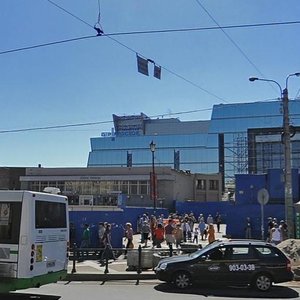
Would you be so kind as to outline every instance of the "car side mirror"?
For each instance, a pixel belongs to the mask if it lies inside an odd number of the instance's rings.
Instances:
[[[208,257],[205,255],[204,255],[200,257],[200,261],[206,261]]]

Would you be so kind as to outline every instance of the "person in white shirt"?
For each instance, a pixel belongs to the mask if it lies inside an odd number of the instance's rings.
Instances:
[[[277,223],[275,223],[273,228],[271,230],[271,243],[276,244],[274,245],[278,245],[282,240],[282,236],[281,231]]]

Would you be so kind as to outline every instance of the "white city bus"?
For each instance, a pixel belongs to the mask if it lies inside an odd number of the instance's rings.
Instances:
[[[31,287],[37,287],[41,285],[59,280],[64,278],[67,272],[68,258],[69,223],[68,218],[68,204],[67,197],[58,195],[27,191],[0,191],[0,292],[4,292]]]

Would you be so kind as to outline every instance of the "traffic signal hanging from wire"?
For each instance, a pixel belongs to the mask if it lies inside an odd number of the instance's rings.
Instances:
[[[138,72],[139,72],[147,76],[149,76],[148,65],[149,62],[153,64],[154,65],[153,76],[158,79],[161,79],[161,66],[156,65],[154,61],[150,59],[145,59],[140,56],[137,53],[137,62]]]

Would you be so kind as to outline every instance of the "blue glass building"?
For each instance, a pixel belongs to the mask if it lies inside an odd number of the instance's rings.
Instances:
[[[168,166],[178,170],[188,170],[194,173],[223,173],[226,182],[234,178],[234,174],[253,173],[260,174],[271,168],[282,168],[284,164],[283,147],[281,140],[282,127],[283,123],[282,101],[271,101],[269,102],[262,102],[214,105],[210,121],[190,121],[182,122],[175,118],[152,119],[143,114],[136,116],[120,116],[113,115],[114,123],[114,132],[105,136],[91,138],[91,149],[88,160],[88,167],[130,166],[151,166],[152,160],[149,144],[153,140],[156,145],[155,156],[155,166]],[[293,127],[291,131],[294,135],[291,139],[292,163],[293,168],[300,168],[300,100],[294,100],[289,102],[290,122]]]

